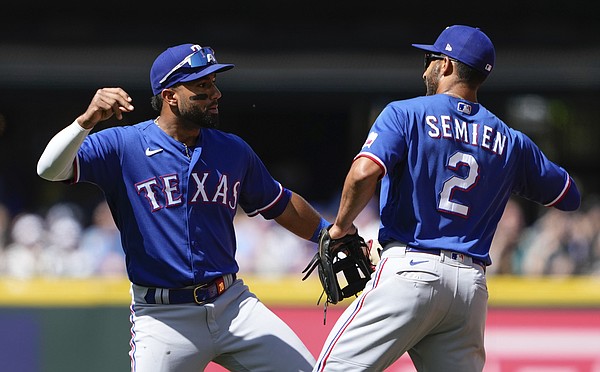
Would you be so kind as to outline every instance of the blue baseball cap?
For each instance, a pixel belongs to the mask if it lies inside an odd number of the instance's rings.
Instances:
[[[462,25],[454,25],[448,27],[442,31],[433,45],[419,44],[411,44],[415,47],[429,52],[446,55],[463,63],[479,71],[487,76],[492,70],[495,63],[495,50],[490,38],[478,28]]]
[[[192,81],[203,77],[212,73],[222,72],[234,68],[233,64],[218,64],[212,47],[202,47],[196,44],[183,44],[168,48],[155,59],[150,71],[150,76],[153,94],[159,94],[162,90],[170,87],[178,83]]]

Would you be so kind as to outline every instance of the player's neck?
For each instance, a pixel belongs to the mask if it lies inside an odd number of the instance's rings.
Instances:
[[[161,120],[160,116],[153,120],[155,124],[168,135],[175,139],[175,140],[184,144],[188,147],[192,147],[196,145],[198,138],[200,134],[200,128],[188,129],[182,128],[181,126],[170,124],[165,120]]]
[[[473,102],[477,102],[477,100],[476,95],[463,95],[465,96],[452,92],[444,92],[442,93],[459,99],[468,101]]]
[[[466,85],[460,83],[456,83],[441,89],[441,93],[446,94],[453,97],[467,101],[473,102],[477,102],[477,91],[466,86]]]

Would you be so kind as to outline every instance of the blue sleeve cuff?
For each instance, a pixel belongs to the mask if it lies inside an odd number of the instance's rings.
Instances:
[[[317,243],[318,243],[319,236],[322,229],[327,227],[331,225],[329,222],[322,217],[321,216],[321,220],[315,231],[310,239],[310,241]]]
[[[273,205],[268,208],[264,210],[260,211],[260,213],[264,218],[268,220],[273,219],[277,217],[283,213],[289,202],[291,198],[292,194],[291,190],[284,188],[283,189],[281,196]],[[252,217],[253,215],[248,214]]]

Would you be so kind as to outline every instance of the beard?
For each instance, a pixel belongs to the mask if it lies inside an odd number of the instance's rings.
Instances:
[[[426,94],[427,96],[434,95],[437,93],[439,82],[438,75],[439,77],[439,65],[435,65],[432,70],[431,73],[427,74],[426,79],[425,77]]]
[[[202,111],[199,107],[195,105],[190,106],[180,110],[180,115],[186,122],[193,123],[197,127],[199,127],[215,129],[219,127],[219,118],[218,114],[212,114],[206,111]]]

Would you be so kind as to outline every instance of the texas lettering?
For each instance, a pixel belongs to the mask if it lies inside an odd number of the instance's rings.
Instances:
[[[195,172],[191,174],[189,195],[190,197],[188,203],[192,204],[197,203],[219,203],[233,210],[237,208],[238,193],[240,185],[240,180],[234,180],[230,181],[226,174],[220,174],[218,181],[210,180],[211,176],[211,172],[197,173]],[[181,192],[179,176],[175,174],[156,177],[136,184],[135,187],[138,194],[144,196],[148,202],[152,211],[156,211],[165,207],[173,207],[183,204],[183,196]],[[206,182],[209,180],[213,182]]]

